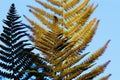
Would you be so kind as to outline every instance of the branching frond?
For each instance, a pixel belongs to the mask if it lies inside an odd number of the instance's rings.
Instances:
[[[40,50],[42,55],[44,55],[43,59],[48,65],[46,63],[46,68],[50,68],[48,72],[43,72],[43,74],[47,75],[47,76],[56,80],[62,79],[67,80],[77,79],[78,80],[86,80],[90,79],[91,80],[99,74],[103,72],[105,67],[106,67],[109,62],[108,62],[101,66],[99,66],[95,69],[84,75],[80,75],[84,72],[95,65],[95,60],[97,60],[99,56],[101,56],[105,50],[109,42],[109,41],[101,48],[90,56],[90,57],[80,63],[79,62],[89,53],[81,54],[80,54],[86,47],[88,44],[92,39],[98,27],[99,22],[100,21],[95,18],[89,21],[89,18],[94,11],[97,7],[98,5],[95,6],[94,4],[89,4],[90,0],[81,0],[83,1],[77,0],[44,0],[46,1],[40,0],[34,0],[38,3],[43,7],[50,10],[49,12],[43,9],[32,6],[29,5],[30,11],[41,23],[41,24],[36,23],[32,20],[25,16],[26,19],[30,22],[33,27],[28,26],[33,33],[33,35],[29,35],[30,39],[35,43],[36,47]],[[43,27],[40,26],[45,25],[48,29],[48,30]],[[40,63],[36,61],[35,61],[38,65]],[[39,61],[39,57],[35,57],[38,59]],[[37,71],[33,71],[36,73],[37,75]]]
[[[1,68],[0,72],[0,76],[2,76],[9,79],[15,80],[19,80],[26,74],[24,73],[19,73],[23,70],[30,69],[31,64],[32,66],[32,61],[30,57],[26,54],[24,52],[27,48],[24,47],[28,46],[32,44],[28,43],[28,40],[24,40],[21,38],[23,38],[28,35],[26,35],[26,30],[23,29],[27,28],[21,24],[21,21],[19,21],[20,15],[19,17],[16,13],[15,5],[13,4],[12,4],[8,13],[8,14],[5,21],[4,19],[3,21],[6,25],[3,27],[3,31],[0,36],[0,41],[4,44],[0,44],[0,67],[4,69],[2,70]],[[28,75],[28,76],[32,76],[33,75]],[[27,75],[26,77],[27,79]],[[30,53],[30,50],[29,51]]]

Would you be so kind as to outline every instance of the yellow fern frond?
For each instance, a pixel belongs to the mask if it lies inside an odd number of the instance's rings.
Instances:
[[[42,5],[46,8],[48,8],[55,12],[55,13],[60,14],[63,12],[61,10],[51,6],[48,4],[44,2],[38,1],[40,0],[35,0],[36,2]]]
[[[42,15],[43,15],[52,20],[54,19],[54,16],[51,14],[50,14],[39,8],[37,8],[33,6],[27,6],[30,8]]]
[[[40,67],[40,68],[44,67],[48,71],[44,72],[43,73],[43,74],[55,80],[70,80],[74,79],[79,80],[86,80],[90,79],[91,80],[95,77],[100,74],[104,71],[104,69],[110,61],[101,66],[99,66],[88,73],[84,74],[81,74],[84,72],[95,65],[94,61],[96,60],[102,55],[106,48],[110,40],[101,48],[92,54],[91,55],[91,56],[86,59],[82,61],[82,59],[89,53],[82,54],[82,51],[85,49],[89,42],[91,42],[92,39],[98,27],[99,22],[100,21],[95,18],[89,21],[89,18],[94,11],[97,7],[98,5],[95,6],[94,4],[89,4],[90,0],[45,0],[47,1],[41,0],[34,0],[38,3],[43,7],[50,10],[49,11],[49,12],[39,8],[32,6],[27,6],[30,8],[30,12],[42,23],[40,25],[36,23],[32,20],[25,16],[26,19],[30,22],[33,27],[27,27],[33,32],[33,36],[29,35],[28,35],[33,42],[34,42],[37,49],[41,51],[41,54],[45,57],[41,59],[46,63],[46,64],[42,66],[39,63],[39,59],[37,55],[36,58],[38,59],[34,60],[37,65],[36,70]],[[34,71],[32,72],[35,72],[37,75],[36,79],[40,79],[40,74]],[[100,79],[101,80],[107,80],[108,76],[105,77]],[[46,27],[40,27],[44,25]]]
[[[67,18],[75,14],[80,12],[80,11],[84,9],[84,7],[88,4],[89,0],[85,0],[81,5],[70,11],[64,14],[66,15],[63,17]],[[73,5],[74,5],[74,4],[73,3]]]
[[[95,19],[91,20],[88,25],[86,25],[83,29],[79,31],[75,34],[73,36],[71,39],[71,41],[78,41],[79,39],[84,37],[85,35],[86,34],[90,31],[96,21],[96,17]],[[93,35],[94,35],[94,34],[93,33]]]
[[[74,47],[74,51],[78,52],[82,50],[86,47],[89,42],[91,42],[92,38],[95,33],[98,26],[99,21],[97,21],[93,28],[90,30],[88,31],[90,32],[88,32],[84,35],[85,36],[80,39],[79,40]]]
[[[70,74],[72,75],[72,74],[77,73],[79,72],[80,75],[83,71],[91,67],[91,66],[88,66],[89,64],[78,65],[73,67],[73,68],[66,69],[64,71],[62,71],[61,75],[58,77],[58,80],[60,78],[61,79],[62,77],[65,77],[65,76],[70,76]],[[87,67],[86,66],[87,66]],[[78,75],[77,76],[78,76]]]
[[[77,14],[70,19],[66,22],[66,27],[69,28],[72,24],[73,26],[75,22],[76,23],[85,19],[89,19],[88,18],[87,16],[88,16],[94,11],[93,7],[94,9],[93,5],[92,5],[88,7],[83,13]],[[86,17],[87,18],[85,18],[85,17]]]
[[[29,22],[29,24],[30,22],[32,26],[33,26],[35,27],[31,30],[35,29],[36,30],[40,33],[39,35],[43,34],[41,33],[46,33],[47,31],[47,30],[43,28],[38,24],[34,22],[34,21],[25,16],[24,16]],[[34,31],[33,32],[34,34]]]
[[[79,77],[78,80],[85,80],[92,79],[96,76],[97,76],[104,71],[104,70],[109,63],[111,61],[109,61],[104,64],[100,66],[99,66],[91,71],[91,72],[85,74]]]

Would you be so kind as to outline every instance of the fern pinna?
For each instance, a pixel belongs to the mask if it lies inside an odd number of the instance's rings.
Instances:
[[[21,24],[21,21],[19,21],[20,15],[19,17],[16,13],[15,5],[13,4],[12,4],[8,13],[7,17],[6,17],[7,19],[2,21],[7,25],[5,26],[3,26],[3,33],[1,33],[0,38],[1,42],[0,47],[0,75],[11,80],[18,80],[22,79],[25,73],[21,73],[22,69],[23,70],[29,69],[32,64],[31,58],[29,58],[29,56],[23,52],[25,51],[23,50],[27,50],[29,48],[25,47],[31,44],[27,42],[29,41],[22,38],[27,35],[26,34],[26,30],[23,29],[27,28]],[[26,75],[26,79],[28,78]],[[23,79],[25,80],[25,78]]]
[[[95,65],[95,60],[97,60],[99,56],[101,56],[105,50],[110,40],[101,48],[92,54],[91,55],[90,57],[83,61],[82,59],[90,53],[81,53],[86,47],[87,46],[90,41],[91,43],[92,38],[95,33],[99,23],[99,22],[100,21],[95,18],[89,21],[88,20],[90,16],[96,8],[98,6],[93,4],[89,4],[90,0],[34,0],[38,3],[45,8],[39,8],[32,6],[29,5],[30,11],[42,24],[39,24],[29,18],[25,16],[26,19],[30,22],[33,27],[28,26],[29,28],[33,33],[33,35],[29,35],[30,39],[35,43],[36,48],[40,50],[44,57],[37,57],[35,58],[41,59],[47,63],[47,64],[43,66],[37,60],[36,62],[38,66],[37,68],[46,68],[50,71],[42,73],[45,75],[45,78],[50,78],[56,80],[92,80],[97,76],[102,73],[110,61],[107,62],[102,65],[97,67],[89,72],[86,71]],[[28,72],[35,73],[39,76],[36,77],[37,80],[41,77],[41,73],[40,75],[37,70],[29,70],[30,71]],[[107,80],[109,76],[109,75],[100,79],[104,80]],[[46,28],[42,27],[44,26],[48,27]]]

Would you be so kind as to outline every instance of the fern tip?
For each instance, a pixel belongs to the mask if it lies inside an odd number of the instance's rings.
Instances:
[[[99,23],[100,21],[101,20],[96,21]]]
[[[40,0],[35,0],[37,2]]]
[[[108,77],[109,77],[113,74],[109,74]]]
[[[33,12],[31,11],[33,10],[29,9],[30,12]]]
[[[108,40],[106,44],[107,46],[109,44],[111,40]]]
[[[108,44],[111,40],[110,38],[108,41]]]
[[[112,61],[110,60],[108,61],[104,64],[105,67]]]
[[[26,17],[24,14],[23,17]]]
[[[26,7],[30,7],[30,5],[26,5]]]

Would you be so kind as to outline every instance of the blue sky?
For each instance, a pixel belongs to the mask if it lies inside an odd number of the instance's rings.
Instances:
[[[94,37],[92,42],[89,45],[91,46],[88,46],[87,50],[93,52],[103,46],[106,41],[110,39],[111,39],[111,41],[103,56],[101,56],[97,62],[98,64],[102,64],[108,60],[111,60],[111,62],[107,68],[106,67],[104,75],[111,73],[112,75],[109,80],[118,80],[120,75],[119,71],[120,65],[119,63],[120,59],[120,51],[119,53],[120,46],[119,48],[120,42],[119,43],[120,39],[119,35],[120,31],[120,25],[119,27],[120,19],[119,21],[120,17],[120,0],[92,0],[90,1],[96,3],[94,4],[99,4],[98,8],[95,11],[92,15],[91,18],[93,18],[95,17],[100,20],[99,28],[98,29]],[[0,0],[0,34],[2,30],[2,25],[5,25],[2,22],[3,19],[5,19],[7,13],[9,8],[12,3],[15,3],[17,10],[18,14],[23,17],[21,18],[24,21],[22,22],[29,23],[24,19],[23,14],[26,15],[32,19],[36,19],[28,12],[29,8],[25,6],[29,4],[30,5],[39,6],[38,4],[33,1],[35,0]]]

